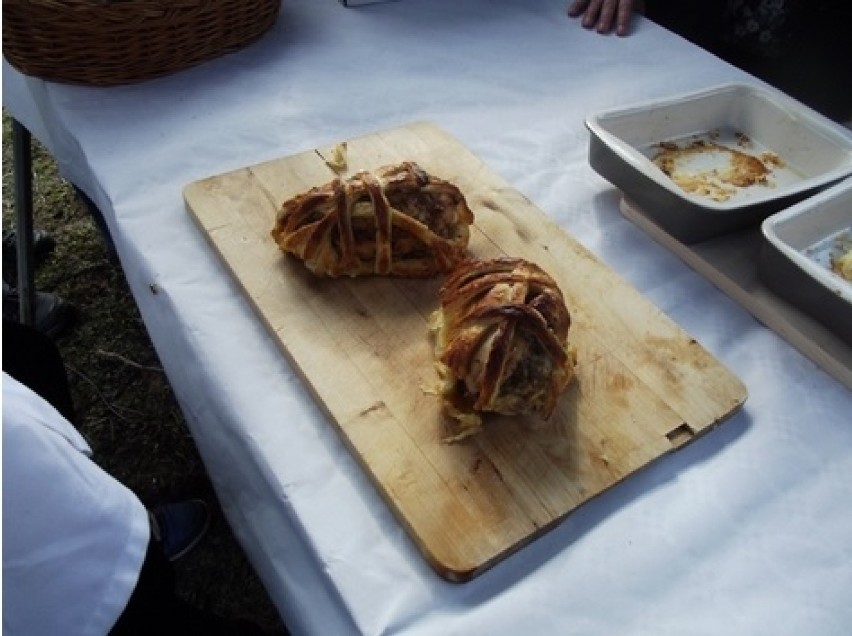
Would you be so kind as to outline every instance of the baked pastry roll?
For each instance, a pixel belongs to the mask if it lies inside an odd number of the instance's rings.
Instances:
[[[415,162],[404,162],[398,165],[386,166],[373,173],[362,171],[345,180],[337,179],[292,198],[283,204],[271,234],[281,249],[298,257],[315,274],[333,277],[376,274],[410,277],[425,277],[449,271],[464,258],[469,239],[469,226],[473,221],[473,215],[461,191],[453,184],[424,172]]]
[[[481,429],[483,412],[506,414],[536,414],[546,419],[552,414],[558,399],[573,378],[575,361],[574,353],[567,340],[571,319],[562,294],[555,281],[537,265],[519,258],[500,258],[487,261],[466,260],[451,273],[439,292],[441,306],[432,317],[438,373],[442,381],[439,391],[443,411],[452,429],[446,441],[457,441],[475,433]]]

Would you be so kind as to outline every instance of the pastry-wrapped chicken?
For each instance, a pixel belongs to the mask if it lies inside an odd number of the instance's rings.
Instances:
[[[299,257],[314,274],[335,277],[343,275],[354,276],[374,274],[413,277],[426,277],[449,271],[465,257],[473,215],[461,191],[453,184],[428,174],[412,161],[381,168],[374,173],[362,171],[346,180],[337,179],[292,198],[283,204],[271,234],[281,249]]]
[[[432,319],[443,412],[452,427],[446,441],[455,441],[476,433],[481,428],[483,412],[507,414],[536,414],[546,419],[552,414],[558,399],[573,378],[575,359],[567,338],[571,320],[561,292],[554,280],[537,265],[518,258],[501,258],[488,261],[466,260],[451,273],[440,290],[441,307]]]

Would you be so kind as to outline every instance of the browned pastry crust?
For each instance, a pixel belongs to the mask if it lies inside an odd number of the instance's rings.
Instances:
[[[511,415],[529,413],[548,418],[574,374],[574,354],[567,341],[571,319],[562,294],[555,281],[537,265],[519,258],[501,258],[488,261],[466,260],[451,273],[440,290],[441,308],[432,316],[438,371],[442,381],[440,392],[443,412],[455,427],[446,439],[453,441],[469,436],[481,429],[483,412],[493,412]]]
[[[376,274],[412,277],[425,277],[449,271],[464,258],[473,216],[461,191],[453,184],[428,174],[412,161],[386,166],[373,173],[362,171],[346,180],[337,179],[292,198],[283,204],[271,234],[281,249],[300,258],[313,273],[332,277]]]

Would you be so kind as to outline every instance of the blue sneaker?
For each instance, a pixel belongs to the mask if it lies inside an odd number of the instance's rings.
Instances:
[[[163,505],[149,511],[153,539],[159,543],[167,559],[171,562],[178,560],[194,548],[201,540],[209,528],[210,522],[210,513],[207,505],[203,500],[194,499],[186,501]]]

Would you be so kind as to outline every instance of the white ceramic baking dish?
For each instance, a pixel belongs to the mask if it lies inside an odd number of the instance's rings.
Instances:
[[[764,220],[761,226],[764,242],[761,247],[758,269],[759,278],[775,293],[813,317],[852,346],[852,282],[833,270],[832,265],[838,258],[852,250],[852,177]]]
[[[729,83],[701,91],[590,115],[585,121],[590,133],[589,161],[592,168],[618,188],[660,227],[682,242],[695,243],[729,232],[758,224],[766,217],[852,174],[852,132],[778,91],[751,83]],[[718,175],[722,160],[728,162],[735,153],[759,158],[769,171],[763,184],[740,187],[723,184],[727,191],[725,200],[715,200],[706,194],[688,193],[653,161],[665,146],[683,148],[702,144],[714,150],[681,158],[678,170],[694,175]]]

